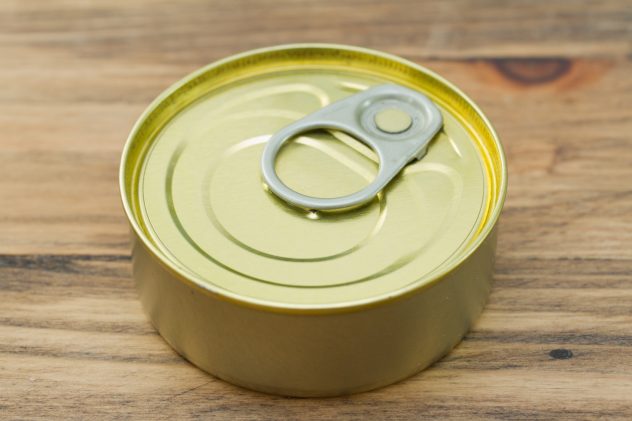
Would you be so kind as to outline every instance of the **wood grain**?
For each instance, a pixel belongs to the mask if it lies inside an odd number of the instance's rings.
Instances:
[[[344,1],[160,1],[86,2],[78,0],[0,1],[0,406],[0,419],[98,418],[176,419],[420,419],[424,418],[503,419],[632,419],[632,46],[632,3],[628,1]],[[463,343],[431,369],[398,384],[369,393],[332,399],[287,399],[250,392],[212,378],[177,356],[154,331],[142,313],[131,280],[126,222],[119,201],[117,178],[120,151],[133,122],[160,91],[199,66],[232,53],[266,45],[307,41],[347,43],[385,50],[424,64],[457,84],[480,104],[502,136],[508,154],[510,189],[500,229],[496,282],[487,310]]]

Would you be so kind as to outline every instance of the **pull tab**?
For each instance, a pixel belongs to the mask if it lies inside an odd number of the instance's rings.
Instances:
[[[404,166],[415,159],[420,159],[425,155],[428,144],[443,125],[442,115],[436,105],[425,95],[399,85],[388,84],[378,86],[333,103],[285,127],[271,137],[264,150],[261,163],[263,176],[271,191],[286,202],[305,209],[332,210],[352,207],[363,204],[371,200],[401,171]],[[366,144],[376,152],[379,158],[380,166],[375,180],[362,190],[348,195],[335,198],[319,198],[307,196],[290,189],[280,180],[275,170],[275,161],[278,153],[285,142],[302,133],[317,129],[330,129],[342,131]]]

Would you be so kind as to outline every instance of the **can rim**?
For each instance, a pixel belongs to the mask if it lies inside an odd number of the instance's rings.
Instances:
[[[372,307],[403,298],[431,287],[460,267],[480,246],[489,236],[496,226],[505,202],[508,180],[508,174],[505,153],[495,129],[487,117],[473,100],[453,84],[425,67],[398,56],[367,48],[331,43],[293,43],[255,49],[232,55],[206,65],[185,76],[160,93],[149,105],[136,121],[126,140],[121,157],[119,171],[119,188],[124,211],[136,237],[140,242],[160,264],[179,280],[206,294],[235,304],[278,313],[323,314],[353,311],[363,308]],[[131,146],[140,128],[150,114],[169,96],[187,82],[212,69],[249,56],[269,52],[296,49],[337,49],[368,54],[395,61],[425,73],[451,89],[474,109],[489,130],[498,152],[501,179],[498,188],[498,195],[484,227],[477,237],[463,254],[442,270],[427,278],[421,278],[403,288],[392,292],[354,301],[328,304],[300,304],[282,303],[254,298],[231,292],[203,281],[193,274],[186,273],[171,263],[149,239],[140,226],[127,199],[127,193],[125,173]]]

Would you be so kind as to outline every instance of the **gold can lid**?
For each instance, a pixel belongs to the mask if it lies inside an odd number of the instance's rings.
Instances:
[[[123,201],[137,235],[156,255],[157,259],[185,280],[211,293],[249,304],[285,309],[319,309],[349,307],[388,299],[430,285],[469,256],[494,226],[504,197],[506,175],[502,150],[493,129],[473,103],[451,85],[426,69],[389,55],[351,47],[324,45],[291,45],[245,53],[208,66],[171,87],[152,104],[134,128],[124,152],[121,174]],[[288,205],[267,189],[261,175],[261,155],[269,137],[285,126],[337,100],[384,83],[395,83],[423,93],[440,108],[444,126],[431,142],[423,159],[409,164],[371,203],[358,208],[336,212],[308,211]],[[380,163],[374,151],[344,133],[331,130],[319,130],[299,135],[280,151],[275,169],[288,188],[313,197],[339,197],[358,191],[373,181]],[[411,122],[389,109],[375,121],[393,133],[406,129]]]

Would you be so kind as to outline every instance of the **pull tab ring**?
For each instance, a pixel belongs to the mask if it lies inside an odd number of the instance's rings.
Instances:
[[[443,125],[442,115],[436,105],[425,95],[399,85],[388,84],[378,86],[333,103],[283,128],[271,137],[264,150],[261,163],[262,174],[270,190],[280,198],[293,205],[310,210],[334,210],[354,207],[369,202],[412,160],[420,159],[425,155],[428,144]],[[329,129],[342,131],[371,147],[379,157],[380,166],[376,177],[372,183],[359,191],[348,195],[334,198],[320,198],[308,196],[294,191],[283,183],[278,176],[275,169],[276,158],[285,142],[298,135],[317,129]]]

